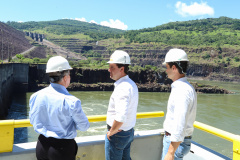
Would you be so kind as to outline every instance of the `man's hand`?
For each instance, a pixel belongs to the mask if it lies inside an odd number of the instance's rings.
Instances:
[[[109,141],[110,140],[110,136],[112,136],[109,130],[107,133],[107,137]]]
[[[111,136],[117,133],[118,132],[121,132],[123,130],[119,130],[115,133],[113,134],[112,132],[108,131],[107,133],[107,137],[110,141],[110,136]]]
[[[108,140],[110,140],[110,136],[111,136],[117,133],[118,132],[123,131],[118,129],[122,126],[123,122],[119,122],[115,120],[114,120],[113,124],[110,130],[110,131],[107,132],[107,136]]]

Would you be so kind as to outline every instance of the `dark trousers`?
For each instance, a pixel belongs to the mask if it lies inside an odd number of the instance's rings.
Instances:
[[[76,155],[77,153],[78,147],[74,139],[58,139],[50,137],[48,138],[42,135],[41,134],[38,138],[38,140],[36,148],[36,156],[38,160],[75,160]]]

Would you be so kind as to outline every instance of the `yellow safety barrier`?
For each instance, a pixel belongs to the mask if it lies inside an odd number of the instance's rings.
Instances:
[[[32,126],[29,119],[24,119],[22,120],[4,120],[0,121],[0,140],[1,144],[0,145],[0,153],[3,152],[11,152],[13,147],[14,137],[14,128],[28,127]],[[194,127],[201,130],[219,137],[227,140],[233,143],[233,160],[239,160],[240,158],[240,136],[227,132],[211,126],[195,121],[194,123]],[[164,112],[145,112],[141,113],[137,113],[137,119],[142,118],[147,118],[162,117],[164,116]],[[89,123],[90,122],[95,122],[106,121],[106,115],[96,115],[94,116],[88,116]]]
[[[240,160],[240,136],[238,135],[233,134],[219,129],[202,123],[195,121],[194,123],[194,127],[201,130],[209,133],[219,137],[227,140],[231,142],[233,142],[233,160]]]
[[[5,152],[11,152],[13,148],[14,136],[14,128],[31,127],[30,120],[28,119],[25,119],[21,120],[4,120],[0,121],[0,153]],[[162,117],[164,116],[164,112],[160,111],[161,112],[147,112],[137,113],[137,119],[142,118],[149,118]],[[94,116],[87,116],[90,123],[91,122],[95,122],[106,121],[106,115],[96,115]]]

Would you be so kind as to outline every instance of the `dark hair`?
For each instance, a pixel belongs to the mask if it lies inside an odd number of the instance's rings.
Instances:
[[[124,67],[124,71],[126,75],[127,74],[129,70],[129,64],[115,64],[119,67],[118,68]]]
[[[179,61],[175,62],[167,62],[171,69],[174,64],[178,70],[179,73],[182,74],[186,74],[187,69],[189,64],[188,61]]]
[[[55,72],[49,73],[49,78],[51,83],[59,83],[57,82],[61,81],[61,79],[65,76],[70,74],[70,71],[69,70],[65,70],[60,72]]]

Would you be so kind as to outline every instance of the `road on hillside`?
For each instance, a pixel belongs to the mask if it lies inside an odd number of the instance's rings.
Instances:
[[[75,60],[73,59],[78,60],[84,60],[88,59],[86,57],[82,56],[79,54],[74,53],[70,51],[55,44],[47,40],[43,39],[43,42],[38,42],[49,47],[50,48],[52,48],[57,54],[58,55],[62,56],[68,59]]]
[[[25,54],[30,52],[31,51],[35,49],[35,46],[34,46],[30,48],[29,49],[21,53],[18,54],[26,55]],[[5,59],[4,62],[8,62],[8,59]],[[16,58],[16,55],[12,57],[12,59]]]

